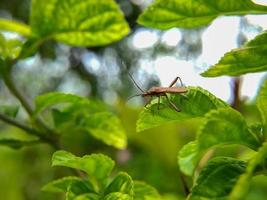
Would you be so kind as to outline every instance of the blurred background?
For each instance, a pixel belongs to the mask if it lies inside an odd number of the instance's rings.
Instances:
[[[145,181],[158,189],[166,200],[173,200],[184,199],[185,197],[176,160],[178,150],[185,144],[193,139],[200,122],[198,119],[183,122],[178,124],[172,123],[146,131],[136,134],[135,126],[138,115],[144,104],[143,99],[138,97],[128,100],[131,95],[139,93],[128,75],[132,74],[136,82],[145,90],[153,86],[167,86],[176,76],[180,76],[184,84],[188,86],[200,86],[226,101],[245,115],[250,123],[260,118],[255,105],[255,96],[266,73],[256,73],[234,78],[229,77],[209,78],[203,78],[199,74],[217,62],[227,51],[240,46],[267,28],[267,15],[249,15],[241,17],[221,17],[215,20],[210,26],[191,30],[176,28],[165,31],[154,30],[142,27],[136,23],[137,17],[152,0],[117,0],[132,30],[128,36],[119,42],[100,48],[87,48],[71,47],[50,41],[41,46],[39,53],[18,63],[15,67],[13,76],[20,88],[30,100],[43,93],[51,91],[60,91],[102,100],[112,108],[121,119],[127,134],[129,145],[127,149],[118,151],[99,142],[87,135],[64,135],[62,141],[65,149],[79,155],[89,154],[95,152],[105,153],[113,158],[117,164],[116,171],[122,170],[128,172],[133,178]],[[51,168],[51,156],[54,150],[43,144],[35,146],[14,150],[7,147],[0,147],[0,198],[7,200],[60,199],[60,197],[41,192],[41,187],[48,182],[64,175],[71,175],[71,171],[60,168]],[[0,0],[0,17],[29,23],[30,0]],[[262,177],[256,177],[253,182],[248,199],[267,199],[267,180]],[[12,104],[19,105],[19,103],[9,92],[0,78],[0,104]],[[18,137],[28,137],[24,133],[17,129],[0,122],[0,137],[5,137],[11,135]],[[218,149],[214,155],[237,156],[243,156],[250,151],[230,146],[222,150]],[[21,109],[18,116],[21,121],[26,120],[26,113]],[[17,34],[4,32],[4,36],[8,38],[19,38]],[[187,178],[187,184],[191,185],[191,179]]]

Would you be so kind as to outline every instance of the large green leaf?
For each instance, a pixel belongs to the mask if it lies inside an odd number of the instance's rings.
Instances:
[[[81,157],[77,157],[74,155],[68,152],[64,151],[58,151],[53,154],[52,161],[52,165],[55,166],[64,166],[72,168],[81,170],[85,172],[91,177],[93,177],[98,180],[101,181],[109,176],[114,166],[114,161],[112,160],[108,157],[102,154],[94,154],[88,155]]]
[[[63,1],[55,0],[32,0],[30,23],[33,34],[34,34],[42,38],[52,38],[69,45],[82,46],[96,46],[105,45],[121,39],[129,33],[129,29],[128,25],[124,19],[123,15],[118,6],[114,0],[67,0]]]
[[[191,200],[200,198],[215,199],[221,199],[226,197],[229,195],[239,176],[245,172],[246,164],[245,162],[237,159],[224,157],[216,157],[208,162],[205,166],[200,173],[196,183],[193,188],[189,199]]]
[[[122,194],[127,194],[131,196],[133,196],[133,190],[134,184],[132,179],[127,173],[121,172],[113,179],[113,180],[108,186],[105,191],[104,194],[106,195],[110,193],[117,192],[124,193]]]
[[[180,121],[184,120],[198,117],[202,117],[208,112],[213,109],[224,107],[228,107],[228,105],[224,102],[207,91],[199,87],[188,87],[188,92],[182,95],[178,94],[174,94],[170,95],[170,99],[182,112],[177,112],[176,110],[169,106],[169,103],[165,97],[162,97],[160,107],[158,110],[158,101],[156,100],[149,105],[145,108],[143,110],[139,116],[137,123],[137,131],[141,131],[147,129],[158,126],[171,121]]]
[[[202,74],[202,76],[209,77],[213,77],[225,75],[236,76],[241,75],[247,73],[263,71],[267,71],[267,60],[266,56],[267,52],[267,32],[264,32],[256,37],[256,38],[252,40],[242,47],[231,51],[227,53],[221,58],[219,62],[210,68]]]
[[[192,175],[200,159],[208,149],[218,145],[229,144],[237,144],[244,145],[256,151],[261,144],[259,140],[255,134],[250,131],[250,129],[245,120],[240,113],[230,108],[222,108],[220,109],[211,111],[205,116],[205,120],[201,127],[200,127],[198,131],[196,140],[185,145],[180,151],[178,157],[178,161],[180,168],[184,173],[188,175]]]
[[[24,36],[29,36],[31,34],[31,30],[29,26],[25,24],[19,22],[7,20],[5,19],[0,19],[0,30],[6,31],[19,33],[20,34]]]
[[[261,114],[262,120],[266,127],[267,125],[267,79],[266,79],[263,84],[260,90],[259,94],[257,98],[257,106]]]
[[[222,0],[218,1],[210,0],[156,0],[138,17],[138,22],[143,25],[146,26],[159,29],[168,29],[174,27],[190,28],[194,28],[209,24],[213,20],[218,17],[223,15],[227,16],[232,15],[259,14],[263,14],[267,13],[267,7],[254,4],[251,0]]]
[[[254,154],[252,158],[250,159],[246,168],[246,172],[240,176],[230,195],[229,200],[244,200],[249,190],[250,183],[254,173],[256,170],[257,166],[261,164],[266,162],[267,154],[267,142],[266,140],[258,150],[258,152]]]
[[[137,200],[161,200],[161,196],[159,194],[156,189],[149,185],[143,182],[139,181],[134,181],[134,199]]]

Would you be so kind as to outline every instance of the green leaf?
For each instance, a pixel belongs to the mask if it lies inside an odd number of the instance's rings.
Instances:
[[[113,180],[108,186],[105,191],[104,194],[106,195],[110,193],[119,192],[123,194],[127,194],[131,196],[133,196],[133,188],[134,184],[132,179],[127,173],[121,172],[113,179]]]
[[[237,159],[225,157],[217,157],[207,162],[205,166],[200,173],[196,183],[193,188],[189,199],[203,198],[212,199],[220,199],[228,196],[229,195],[239,176],[245,172],[246,164],[245,162]]]
[[[170,1],[162,0],[156,0],[139,16],[138,21],[139,24],[153,28],[162,29],[168,29],[173,27],[190,28],[194,28],[202,26],[207,25],[213,21],[216,18],[220,16],[238,15],[253,14],[263,14],[267,13],[267,7],[258,5],[249,0],[222,0],[218,1],[206,0],[168,0]]]
[[[115,146],[117,148],[122,149],[126,147],[127,145],[127,139],[124,131],[120,121],[116,115],[115,117],[112,113],[106,112],[99,112],[101,113],[96,113],[92,115],[85,116],[84,121],[85,122],[81,124],[80,128],[83,128],[91,134],[91,135],[107,144]]]
[[[0,105],[0,113],[8,116],[11,117],[15,118],[19,110],[19,106],[15,105]]]
[[[200,127],[198,131],[196,140],[185,145],[180,151],[178,157],[178,161],[180,168],[184,173],[188,175],[192,175],[195,168],[201,157],[206,153],[208,149],[219,145],[232,144],[237,144],[244,145],[256,151],[261,144],[261,143],[255,134],[250,131],[250,129],[245,120],[240,113],[231,108],[222,108],[220,109],[211,111],[205,116],[205,120],[201,127]]]
[[[58,151],[53,154],[52,161],[52,165],[55,166],[64,166],[72,168],[81,170],[85,172],[90,176],[95,177],[96,179],[101,181],[109,176],[114,166],[114,161],[109,158],[109,157],[102,154],[94,154],[88,155],[81,157],[77,157],[74,155],[68,152],[64,151]]]
[[[213,66],[203,73],[201,75],[205,77],[213,77],[225,75],[236,76],[248,73],[263,71],[267,71],[267,60],[266,56],[267,52],[267,45],[266,47],[267,39],[267,32],[264,32],[252,40],[242,47],[231,51],[227,53],[222,57],[218,63]]]
[[[115,193],[111,193],[107,195],[102,199],[104,200],[133,200],[133,197],[127,194],[122,193],[118,192],[113,192]]]
[[[266,79],[263,84],[257,97],[257,106],[261,114],[262,120],[265,125],[267,125],[267,79]]]
[[[159,194],[155,188],[143,182],[139,181],[134,181],[134,188],[135,200],[160,200],[161,198]]]
[[[73,199],[75,200],[101,200],[100,196],[96,194],[90,193],[86,194],[83,194],[78,196]]]
[[[257,166],[264,162],[266,162],[265,161],[267,157],[267,141],[265,141],[259,149],[257,153],[255,153],[251,159],[250,159],[246,168],[246,172],[240,176],[237,182],[230,195],[229,200],[244,200],[249,190],[250,183],[253,176],[253,174],[256,170]]]
[[[5,19],[0,19],[0,30],[14,32],[18,33],[24,36],[28,36],[31,35],[31,30],[29,26],[25,24],[19,22],[7,20]]]
[[[38,140],[23,140],[12,138],[0,138],[0,145],[5,146],[7,146],[14,149],[19,149],[25,146],[30,146],[34,144],[40,143],[40,141]]]
[[[129,28],[118,6],[114,0],[78,0],[74,1],[36,0],[32,0],[30,23],[33,33],[38,36],[44,38],[51,38],[69,45],[81,46],[85,46],[89,47],[106,45],[121,39],[129,33]]]
[[[125,132],[118,117],[109,112],[106,112],[106,107],[101,103],[97,101],[91,101],[85,98],[74,95],[69,94],[57,93],[49,93],[37,97],[35,102],[36,106],[35,113],[35,117],[43,111],[51,107],[53,107],[52,113],[54,122],[56,129],[63,133],[72,131],[81,132],[85,132],[102,141],[106,144],[111,145],[117,148],[121,149],[127,147],[127,140]]]
[[[90,192],[94,192],[93,187],[89,182],[81,178],[73,176],[69,176],[71,177],[64,177],[64,178],[53,181],[45,185],[42,189],[43,191],[56,192],[68,192],[70,189],[74,194],[79,195],[77,194],[82,194]]]
[[[188,119],[199,117],[203,117],[206,113],[213,109],[216,109],[224,107],[228,107],[228,105],[224,102],[207,91],[199,87],[188,87],[188,92],[182,95],[178,94],[171,94],[169,97],[171,102],[175,104],[182,112],[178,112],[168,105],[169,103],[164,96],[161,98],[161,102],[160,109],[158,109],[158,101],[156,100],[149,105],[140,113],[139,118],[137,122],[137,130],[138,132],[154,127],[161,125],[168,122],[175,121],[182,121]]]
[[[89,100],[79,96],[71,94],[60,93],[56,92],[52,92],[50,93],[46,93],[37,97],[36,96],[35,103],[35,112],[34,110],[35,116],[37,115],[46,109],[52,106],[59,105],[57,104],[69,103],[76,104],[85,103],[89,104],[90,103]]]

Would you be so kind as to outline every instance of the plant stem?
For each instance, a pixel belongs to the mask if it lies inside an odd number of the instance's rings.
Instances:
[[[33,112],[32,106],[30,104],[26,98],[20,92],[14,83],[12,79],[11,70],[12,67],[10,67],[8,66],[9,69],[6,69],[4,75],[4,81],[10,92],[20,101],[22,105],[25,109],[27,113],[31,116]]]
[[[45,142],[49,143],[51,145],[56,149],[60,149],[58,134],[56,133],[48,127],[47,127],[45,123],[43,123],[41,119],[36,119],[35,121],[37,126],[38,126],[48,133],[44,133],[40,131],[37,131],[26,126],[18,123],[12,120],[13,119],[9,119],[5,116],[2,116],[2,120],[6,122],[16,126],[20,128],[33,135],[35,135]],[[30,117],[32,116],[34,111],[33,110],[32,106],[20,91],[14,83],[13,79],[12,78],[12,67],[16,61],[16,60],[9,62],[7,61],[5,66],[4,67],[3,73],[4,81],[9,90],[20,102]]]
[[[39,137],[41,140],[50,144],[56,148],[57,149],[59,149],[59,147],[55,140],[49,137],[47,137],[38,131],[27,126],[7,116],[2,114],[0,114],[0,120],[7,123],[11,125],[19,128],[25,131],[29,134]]]

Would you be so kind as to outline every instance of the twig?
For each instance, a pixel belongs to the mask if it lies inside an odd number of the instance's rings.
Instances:
[[[5,122],[11,125],[19,128],[27,132],[27,133],[38,137],[43,141],[48,143],[55,147],[57,149],[59,149],[59,146],[56,139],[48,137],[44,135],[38,131],[27,126],[7,116],[2,114],[0,114],[0,120]]]
[[[32,106],[28,101],[26,97],[21,93],[14,83],[12,77],[12,68],[16,60],[10,62],[7,62],[5,67],[4,68],[3,73],[4,81],[10,92],[19,100],[21,104],[25,109],[29,116],[32,117],[34,111],[33,110]],[[42,140],[50,144],[57,149],[60,149],[58,134],[54,131],[49,128],[41,119],[37,118],[35,121],[37,126],[44,129],[47,133],[40,132],[32,129],[27,129],[30,128],[26,126],[21,124],[20,123],[18,127],[24,130],[33,135],[35,135],[41,139]],[[12,122],[9,118],[6,122]],[[19,124],[13,122],[13,123],[10,124],[17,125]],[[23,129],[26,128],[27,130]],[[5,118],[4,116],[3,119]]]

